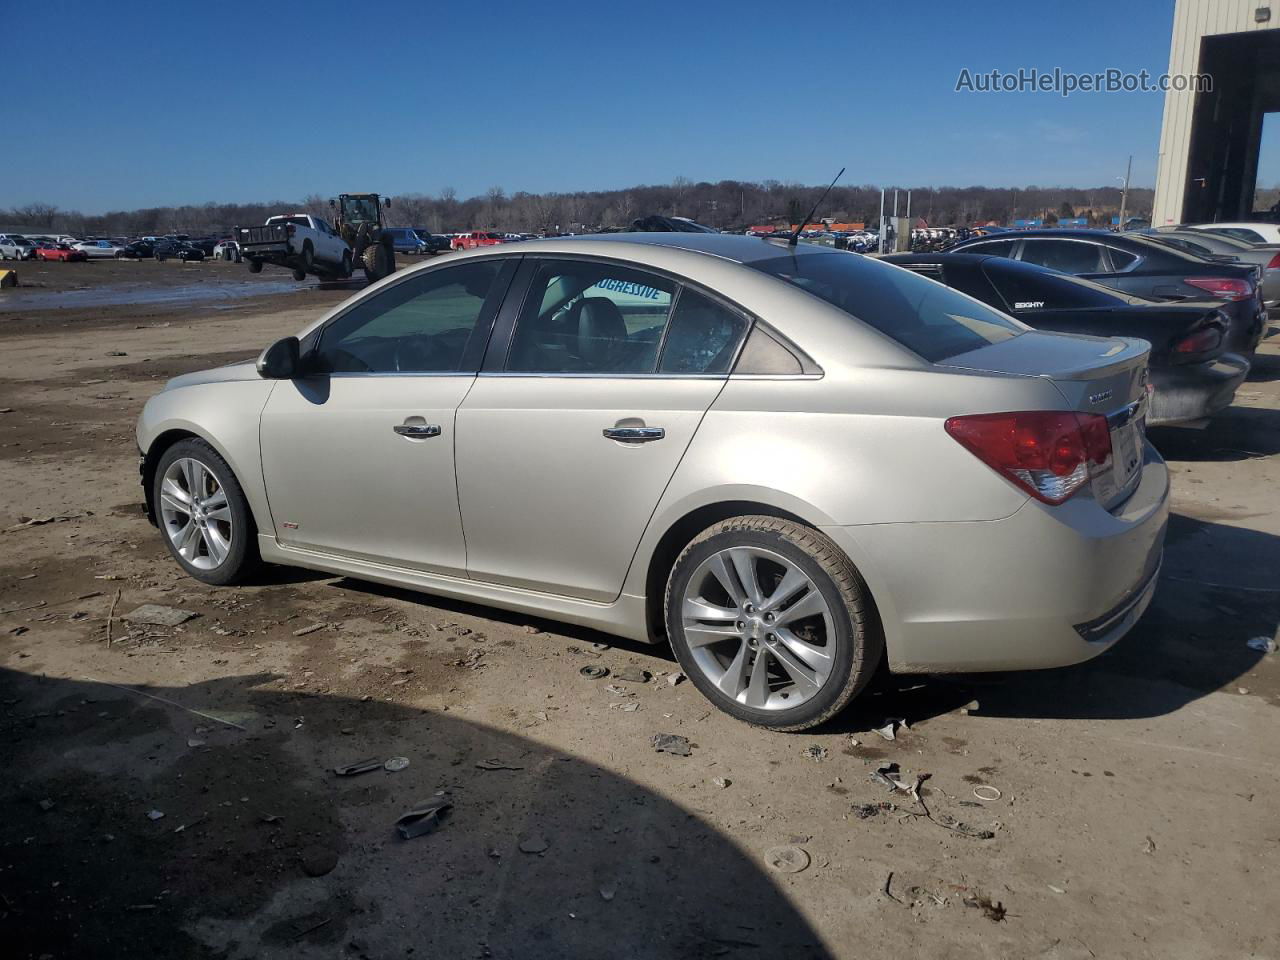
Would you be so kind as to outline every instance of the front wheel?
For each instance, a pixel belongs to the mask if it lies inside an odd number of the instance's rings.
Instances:
[[[344,279],[351,277],[353,271],[352,256],[350,249],[343,252],[341,268],[341,278]]]
[[[363,267],[368,283],[374,283],[394,272],[394,256],[383,243],[372,243],[364,251],[362,255]]]
[[[837,545],[821,532],[791,521],[767,516],[743,516],[716,523],[693,540],[677,558],[668,581],[665,599],[666,625],[673,649],[687,676],[715,706],[751,724],[794,732],[816,726],[838,713],[868,682],[881,658],[883,641],[865,583]]]
[[[256,541],[256,528],[243,491],[227,463],[204,440],[188,439],[173,445],[160,458],[153,482],[153,500],[157,522],[169,551],[186,573],[205,583],[223,585],[242,581],[259,563]]]

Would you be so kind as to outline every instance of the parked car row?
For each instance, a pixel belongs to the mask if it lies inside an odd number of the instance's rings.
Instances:
[[[399,253],[426,255],[445,253],[453,249],[452,237],[434,234],[422,228],[390,227],[385,230],[392,238],[395,251]]]
[[[1150,299],[1167,301],[1211,299],[1221,301],[1230,321],[1226,335],[1227,347],[1243,354],[1252,354],[1262,336],[1267,314],[1260,290],[1262,271],[1256,264],[1210,259],[1177,245],[1142,234],[1086,230],[1029,230],[1016,233],[971,239],[950,247],[948,252],[993,255],[1030,263],[1099,282],[1122,292]]]
[[[949,246],[945,253],[917,252],[888,256],[884,260],[941,282],[1036,329],[1092,335],[1140,337],[1151,344],[1150,379],[1153,392],[1147,423],[1203,425],[1211,415],[1230,405],[1240,384],[1246,379],[1270,313],[1280,306],[1280,244],[1248,242],[1234,235],[1192,226],[1124,231],[1037,229],[976,235]]]

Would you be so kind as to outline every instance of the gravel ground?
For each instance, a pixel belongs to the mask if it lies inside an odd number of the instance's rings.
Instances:
[[[1174,509],[1162,582],[1150,612],[1118,648],[1077,669],[994,676],[882,678],[831,726],[800,736],[757,731],[715,712],[678,673],[669,651],[489,609],[301,571],[270,568],[251,586],[213,589],[183,577],[140,511],[132,424],[145,399],[169,376],[252,355],[347,295],[306,285],[193,295],[182,290],[287,280],[229,264],[21,264],[24,300],[0,300],[0,756],[0,936],[12,958],[255,957],[868,957],[1273,957],[1278,955],[1280,655],[1250,650],[1249,638],[1276,633],[1280,604],[1280,348],[1270,339],[1236,404],[1205,431],[1152,431],[1174,470]],[[440,797],[453,803],[437,832],[403,841],[393,827],[400,814]],[[198,614],[176,628],[135,623],[126,615],[151,602]],[[891,760],[909,783],[928,773],[918,802],[869,778]],[[405,756],[408,768],[340,778],[335,765]],[[648,683],[583,678],[581,667],[647,670]],[[689,757],[653,750],[656,733],[687,737]],[[65,295],[77,288],[120,290],[92,305]],[[891,742],[872,730],[895,716],[908,721]]]

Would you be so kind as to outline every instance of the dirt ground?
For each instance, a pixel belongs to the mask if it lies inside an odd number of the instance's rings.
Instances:
[[[1276,633],[1280,601],[1280,337],[1268,341],[1236,404],[1205,431],[1152,431],[1174,470],[1174,510],[1161,586],[1145,619],[1115,650],[1077,669],[993,676],[883,678],[831,726],[803,736],[764,733],[715,712],[677,672],[667,651],[483,608],[311,573],[271,567],[253,586],[214,589],[182,576],[141,512],[132,424],[144,402],[169,376],[252,355],[348,295],[231,264],[21,264],[22,287],[0,293],[0,862],[0,943],[15,958],[586,957],[1272,958],[1280,955],[1279,656],[1249,649],[1249,638]],[[401,813],[442,796],[454,805],[437,832],[403,841],[393,827]],[[197,612],[180,627],[136,625],[125,616],[146,602]],[[911,782],[927,773],[922,805],[870,778],[888,760]],[[408,768],[339,778],[335,765],[405,756]],[[648,683],[587,679],[578,671],[589,664],[649,671]],[[654,733],[688,737],[690,757],[654,752]],[[908,721],[892,742],[872,730],[894,716]],[[776,845],[803,849],[779,860]]]

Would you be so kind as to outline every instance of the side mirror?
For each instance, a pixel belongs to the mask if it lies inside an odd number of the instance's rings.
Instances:
[[[256,367],[259,376],[265,379],[292,379],[300,373],[300,345],[297,337],[291,336],[277,341],[265,349],[259,356]]]

